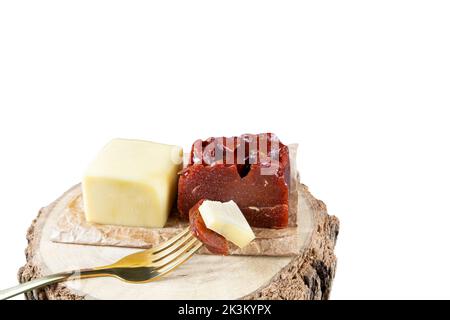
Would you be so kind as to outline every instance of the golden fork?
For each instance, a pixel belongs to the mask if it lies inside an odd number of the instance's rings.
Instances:
[[[188,260],[202,245],[200,241],[192,235],[188,227],[184,231],[163,243],[150,249],[129,255],[110,265],[88,269],[70,271],[59,273],[30,281],[9,289],[0,291],[0,300],[4,300],[29,291],[64,281],[98,277],[115,277],[124,281],[132,283],[144,283],[152,281],[166,274]]]

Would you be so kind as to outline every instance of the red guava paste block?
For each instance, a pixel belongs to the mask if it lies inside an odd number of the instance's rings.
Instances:
[[[203,198],[195,205],[190,209],[189,214],[190,228],[193,235],[201,241],[211,253],[215,254],[224,255],[228,255],[228,243],[226,239],[222,236],[214,231],[207,228],[201,215],[199,209],[204,200]]]
[[[288,224],[288,203],[290,174],[289,153],[288,147],[280,142],[276,135],[269,133],[255,135],[247,134],[238,137],[224,138],[210,138],[204,141],[198,139],[192,147],[189,164],[181,173],[178,188],[178,200],[177,205],[181,216],[187,218],[190,210],[199,200],[204,199],[225,202],[231,200],[235,201],[252,227],[271,228],[285,228]]]

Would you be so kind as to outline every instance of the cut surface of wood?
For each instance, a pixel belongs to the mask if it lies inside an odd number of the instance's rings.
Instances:
[[[336,268],[336,258],[333,252],[339,230],[339,222],[336,217],[328,215],[325,204],[311,195],[305,185],[299,184],[299,222],[298,237],[301,249],[298,255],[291,257],[220,256],[196,255],[186,263],[162,279],[145,284],[129,284],[113,278],[101,278],[80,280],[57,284],[26,294],[26,299],[66,299],[70,300],[85,299],[306,299],[328,299]],[[29,243],[26,252],[27,264],[19,270],[19,281],[24,282],[53,273],[108,264],[140,249],[55,243],[50,240],[52,231],[59,215],[66,209],[72,199],[80,189],[76,185],[48,207],[42,209],[28,231],[27,238]]]

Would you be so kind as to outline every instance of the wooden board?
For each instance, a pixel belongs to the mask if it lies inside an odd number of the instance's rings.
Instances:
[[[336,217],[328,215],[325,204],[311,195],[306,186],[301,185],[299,192],[299,237],[302,250],[300,254],[294,257],[278,257],[216,256],[196,255],[186,263],[162,279],[145,284],[129,284],[114,278],[103,278],[80,280],[54,285],[25,295],[27,299],[67,299],[71,300],[82,299],[328,299],[336,268],[336,258],[333,252],[339,229],[339,222]],[[109,264],[122,257],[140,250],[128,248],[108,247],[63,244],[50,241],[50,236],[58,215],[64,210],[77,191],[75,186],[49,206],[42,209],[28,231],[27,238],[29,243],[26,252],[27,264],[19,270],[19,281],[24,282],[52,273]]]

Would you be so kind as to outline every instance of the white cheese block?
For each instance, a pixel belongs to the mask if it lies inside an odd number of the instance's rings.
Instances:
[[[250,226],[238,206],[234,201],[224,202],[205,200],[199,208],[200,213],[204,221],[207,228],[212,230],[223,236],[229,241],[242,248],[249,244],[255,237],[255,236]]]
[[[175,198],[177,187],[177,174],[182,167],[182,161],[183,151],[181,147],[145,141],[120,139],[115,139],[106,145],[89,167],[83,179],[83,196],[86,221],[102,224],[147,227],[163,227],[166,222]]]

